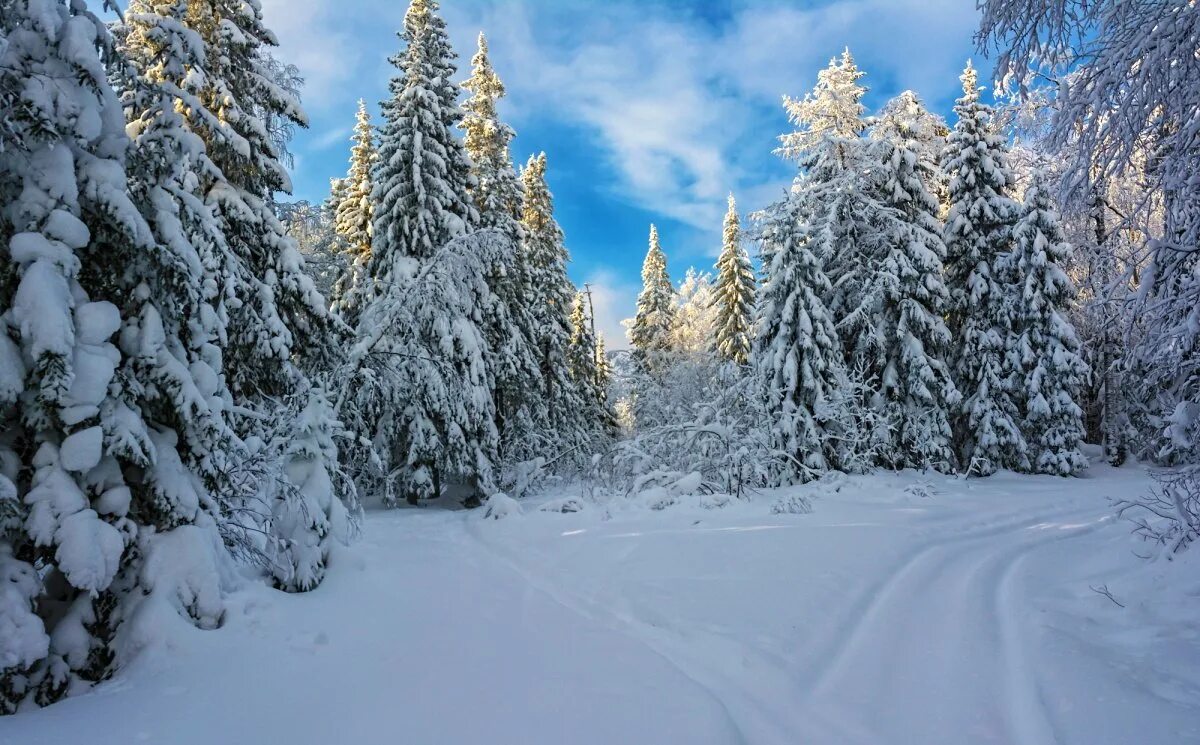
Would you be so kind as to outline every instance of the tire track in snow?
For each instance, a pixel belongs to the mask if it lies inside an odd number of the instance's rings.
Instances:
[[[562,588],[562,579],[529,569],[525,562],[485,538],[474,525],[467,525],[477,542],[534,588],[562,606],[642,644],[700,686],[722,709],[743,743],[891,743],[908,733],[892,730],[881,733],[870,708],[846,708],[839,683],[857,687],[852,675],[840,682],[865,653],[869,673],[904,677],[907,659],[900,655],[888,668],[886,660],[868,654],[871,640],[887,639],[894,648],[903,648],[911,640],[894,636],[894,619],[907,613],[914,596],[952,588],[946,597],[968,599],[948,608],[945,616],[959,616],[959,627],[970,626],[967,644],[984,635],[999,652],[991,662],[985,690],[1000,694],[1006,702],[993,724],[1023,744],[1054,743],[1048,716],[1038,694],[1036,679],[1023,654],[1019,620],[1014,615],[1016,569],[1022,558],[1042,546],[1089,532],[1104,521],[1075,526],[1068,532],[1024,539],[1024,533],[1106,514],[1103,507],[1074,505],[1030,516],[1008,515],[976,525],[955,536],[953,522],[941,528],[860,596],[817,638],[801,642],[818,650],[815,663],[797,671],[795,665],[734,636],[691,628],[669,628],[666,624],[637,617],[620,595],[600,597]],[[948,645],[938,654],[943,671],[953,671],[958,650]],[[885,686],[902,696],[915,692],[899,686]],[[935,631],[947,618],[926,619]],[[969,593],[973,587],[990,588],[981,595]],[[1020,539],[1015,546],[1009,539],[1015,534]],[[971,741],[987,742],[984,735]]]
[[[810,678],[811,685],[802,707],[811,717],[833,727],[865,715],[872,719],[875,735],[860,741],[882,743],[904,738],[922,742],[1054,743],[1052,730],[1022,643],[1013,580],[1019,561],[1039,548],[1091,532],[1109,519],[1099,508],[1075,508],[932,543],[916,552],[880,584],[861,617],[824,652],[825,661]],[[1050,533],[1055,521],[1086,516],[1093,521]],[[1004,706],[988,707],[995,693],[1003,698]],[[948,731],[936,731],[938,722],[955,721]],[[904,705],[913,694],[925,707]],[[1026,531],[1040,531],[1031,539],[1023,538]],[[1017,544],[1003,539],[1017,534]],[[932,726],[934,731],[914,732]]]

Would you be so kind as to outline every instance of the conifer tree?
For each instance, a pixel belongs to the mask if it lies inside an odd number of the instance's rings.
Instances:
[[[461,86],[471,94],[463,106],[465,112],[460,125],[465,135],[464,144],[470,157],[475,181],[471,192],[480,215],[480,225],[499,231],[508,240],[509,248],[489,273],[489,284],[499,301],[486,318],[485,331],[492,349],[490,363],[503,456],[507,459],[527,459],[533,457],[539,430],[545,426],[545,416],[539,416],[540,405],[535,394],[543,381],[537,353],[537,323],[532,307],[533,297],[524,231],[520,223],[523,207],[522,188],[511,159],[510,144],[515,132],[498,118],[497,103],[506,91],[490,62],[486,40],[482,32],[478,38],[478,50],[472,61],[472,74]]]
[[[299,250],[271,209],[274,193],[290,191],[290,182],[267,118],[302,126],[307,122],[297,99],[272,82],[267,51],[278,42],[263,24],[260,6],[236,0],[137,0],[131,3],[125,28],[121,30],[122,51],[146,82],[167,83],[190,104],[180,108],[187,128],[204,142],[206,153],[215,168],[203,176],[203,196],[216,217],[236,263],[232,269],[234,301],[227,302],[229,337],[224,361],[227,378],[240,403],[257,406],[262,395],[277,397],[304,387],[304,368],[326,367],[333,353],[333,323],[325,302],[304,270]],[[193,65],[159,65],[163,49],[160,37],[181,25],[188,32],[187,43],[201,43],[202,60]]]
[[[884,116],[873,127],[872,161],[880,203],[888,210],[879,214],[886,248],[871,277],[870,293],[877,293],[881,345],[872,370],[880,390],[873,403],[879,407],[889,430],[888,441],[880,454],[885,464],[894,467],[932,467],[947,472],[955,467],[951,423],[959,397],[948,362],[950,335],[943,318],[950,297],[942,279],[944,250],[938,218],[939,205],[923,178],[930,164],[921,160],[922,132],[905,117]],[[904,111],[913,100],[910,94],[902,94],[899,106],[894,100],[884,110]]]
[[[360,288],[371,253],[373,209],[373,187],[371,175],[378,157],[375,147],[373,130],[365,101],[360,99],[353,134],[349,169],[346,177],[336,181],[336,190],[332,192],[335,231],[340,238],[346,257],[347,268],[335,287],[332,305],[349,327],[353,327],[358,323]]]
[[[384,121],[380,131],[380,160],[374,175],[374,231],[357,340],[350,359],[364,377],[350,395],[341,395],[338,410],[351,431],[371,442],[383,462],[387,502],[403,498],[412,503],[442,494],[444,486],[454,481],[470,484],[478,497],[491,490],[497,443],[495,412],[488,369],[489,345],[481,326],[484,311],[497,302],[486,282],[487,267],[495,265],[495,243],[490,232],[474,236],[479,219],[470,197],[469,157],[452,132],[460,117],[447,76],[453,73],[453,54],[433,0],[413,0],[401,36],[408,46],[391,60],[401,71],[390,83],[391,98],[383,104]]]
[[[480,219],[470,196],[471,181],[469,156],[452,132],[462,117],[456,102],[458,88],[450,81],[456,56],[450,46],[443,21],[437,14],[437,0],[413,0],[405,16],[405,27],[400,36],[407,46],[389,61],[401,71],[389,83],[390,98],[381,105],[384,121],[380,129],[379,164],[374,175],[374,195],[373,252],[367,268],[377,293],[406,258],[425,261],[453,239],[477,227]]]
[[[772,257],[760,299],[752,359],[765,408],[772,447],[782,456],[782,465],[773,478],[780,486],[812,480],[831,467],[836,467],[837,455],[828,425],[834,413],[829,410],[838,389],[846,383],[837,330],[820,297],[830,288],[816,256],[811,252],[796,202],[790,200],[777,208],[763,230],[764,253]]]
[[[1017,387],[1014,393],[1022,412],[1021,428],[1029,448],[1030,465],[1035,472],[1067,476],[1083,470],[1088,464],[1079,447],[1083,437],[1082,411],[1076,402],[1088,374],[1087,366],[1080,354],[1080,343],[1064,310],[1074,294],[1073,283],[1063,270],[1069,252],[1042,170],[1035,170],[1025,193],[1023,213],[1013,232],[1013,252],[1005,257],[1004,266],[1015,283],[1019,335],[1014,350]]]
[[[948,316],[955,358],[955,383],[963,399],[954,427],[961,466],[970,473],[986,476],[999,468],[1024,469],[1028,465],[1025,442],[1018,427],[1019,414],[1011,392],[1012,378],[1008,352],[1013,340],[1014,311],[997,263],[1010,248],[1013,228],[1019,209],[1006,195],[1013,181],[1004,141],[991,129],[991,109],[981,102],[976,69],[969,62],[962,76],[964,94],[954,107],[958,117],[942,160],[949,178],[950,206],[943,234],[947,250],[945,270],[950,299]]]
[[[609,430],[615,428],[615,417],[609,409],[607,399],[607,382],[601,362],[601,351],[600,344],[593,330],[594,322],[587,307],[584,293],[576,293],[572,306],[572,312],[570,317],[571,333],[567,351],[568,370],[588,409],[591,420]]]
[[[866,90],[858,81],[863,77],[848,50],[818,74],[817,87],[802,100],[785,99],[785,107],[798,130],[782,138],[780,154],[799,160],[800,172],[792,191],[800,213],[810,226],[807,232],[809,248],[820,261],[830,286],[823,300],[839,329],[848,359],[872,355],[880,348],[875,320],[877,298],[867,290],[884,250],[879,222],[885,210],[869,183],[870,175],[862,134],[866,126],[861,100]]]
[[[675,306],[675,293],[667,270],[666,257],[661,247],[656,226],[650,225],[649,248],[642,267],[643,287],[637,299],[637,307],[633,325],[630,331],[630,339],[633,350],[633,357],[644,370],[656,371],[666,364],[664,357],[671,350],[671,332],[674,324]]]
[[[917,94],[910,90],[901,93],[886,103],[870,128],[877,139],[902,139],[906,147],[915,153],[917,172],[925,188],[937,200],[938,208],[936,215],[940,221],[948,209],[948,178],[939,164],[950,131],[942,117],[927,110]]]
[[[222,616],[220,571],[227,557],[218,528],[228,484],[223,475],[238,452],[228,421],[230,394],[221,376],[223,322],[213,308],[223,245],[206,206],[191,193],[194,172],[207,168],[198,140],[185,129],[164,90],[121,79],[130,100],[145,104],[146,112],[131,128],[139,143],[132,155],[120,102],[106,78],[105,60],[113,61],[109,32],[81,1],[26,0],[5,4],[0,23],[0,91],[21,91],[20,99],[0,95],[0,256],[0,432],[0,706],[0,713],[11,713],[23,700],[43,705],[104,678],[149,640],[138,620],[145,608],[163,607],[212,628]]]
[[[755,280],[748,253],[741,244],[742,237],[739,217],[732,193],[728,201],[728,210],[724,220],[722,250],[717,262],[717,276],[715,288],[715,300],[717,311],[715,348],[721,357],[738,365],[745,365],[749,359],[753,335],[753,319],[756,291]]]
[[[563,233],[553,215],[553,198],[546,182],[547,155],[543,153],[530,158],[521,174],[523,193],[522,225],[524,232],[531,293],[530,309],[536,324],[535,347],[542,378],[541,391],[542,403],[536,414],[558,441],[555,447],[577,447],[589,441],[596,431],[597,423],[588,420],[581,394],[568,373],[567,350],[571,334],[569,315],[576,291],[566,272],[568,254],[563,242]]]

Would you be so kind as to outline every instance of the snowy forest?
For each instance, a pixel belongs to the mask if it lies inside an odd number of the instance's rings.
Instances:
[[[780,684],[761,659],[705,640],[703,660],[632,600],[604,596],[624,574],[609,573],[586,598],[551,539],[636,519],[625,535],[732,519],[725,532],[780,527],[756,572],[819,570],[825,553],[852,555],[885,541],[874,533],[845,544],[832,524],[785,543],[783,530],[831,515],[888,521],[899,503],[948,502],[960,523],[921,523],[920,531],[983,537],[984,509],[1005,510],[995,526],[1099,530],[1082,554],[1098,569],[1070,580],[1094,613],[1141,609],[1111,622],[1171,646],[1131,652],[1157,698],[1132,710],[1158,723],[1137,742],[1199,742],[1196,552],[1200,524],[1200,12],[1192,0],[978,0],[977,53],[995,61],[994,82],[963,59],[960,96],[947,120],[907,90],[873,112],[863,102],[872,78],[847,48],[820,70],[798,70],[781,108],[776,154],[794,169],[794,182],[770,204],[747,204],[730,194],[715,266],[670,267],[672,236],[651,224],[627,349],[598,333],[591,289],[569,278],[569,240],[556,218],[546,152],[514,164],[512,129],[498,109],[507,90],[482,32],[475,50],[453,50],[439,0],[409,2],[377,122],[362,100],[347,149],[348,165],[320,205],[292,199],[289,143],[306,121],[301,73],[284,60],[255,0],[0,0],[0,715],[0,741],[81,743],[101,723],[115,742],[134,742],[133,732],[95,718],[104,702],[67,708],[161,662],[196,665],[205,639],[234,636],[255,603],[298,610],[341,588],[382,547],[408,543],[411,573],[377,580],[414,629],[446,623],[461,637],[487,636],[502,603],[482,580],[461,615],[431,611],[418,570],[445,552],[430,536],[441,513],[471,540],[503,546],[480,563],[537,561],[557,602],[637,636],[721,699],[742,739],[668,728],[649,742],[1133,742],[1119,726],[1079,731],[1009,700],[1007,725],[936,733],[896,712],[893,729],[841,729],[818,716],[792,728]],[[867,656],[869,629],[807,687],[784,675],[811,709]],[[241,742],[211,723],[206,740],[155,734],[155,742]],[[870,594],[845,617],[867,619],[888,600]],[[409,742],[479,742],[434,729]],[[773,694],[731,691],[757,677]],[[280,610],[252,622],[258,626],[292,623]],[[505,729],[499,742],[543,741]],[[598,728],[595,742],[632,741]],[[851,570],[821,582],[853,585]],[[1127,594],[1101,583],[1121,574]]]

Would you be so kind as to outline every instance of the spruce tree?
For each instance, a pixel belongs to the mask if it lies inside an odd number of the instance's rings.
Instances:
[[[214,169],[203,175],[203,197],[214,212],[236,264],[232,272],[232,298],[224,306],[229,315],[229,337],[225,357],[225,373],[240,403],[255,407],[304,387],[305,370],[326,367],[333,355],[333,322],[325,303],[304,271],[300,252],[271,208],[275,193],[290,191],[290,181],[267,119],[303,126],[307,121],[297,99],[272,82],[267,51],[278,42],[263,24],[261,7],[238,0],[135,0],[130,6],[126,27],[121,32],[122,50],[145,82],[169,84],[188,105],[180,107],[187,128],[202,140]],[[161,67],[161,34],[179,25],[188,31],[187,43],[201,44],[202,58],[193,65]]]
[[[594,321],[588,309],[584,293],[576,293],[570,318],[571,334],[567,350],[568,370],[588,409],[591,420],[610,430],[615,428],[615,417],[609,409],[607,399],[607,382],[601,361],[601,345],[594,332]]]
[[[163,89],[141,88],[114,65],[130,100],[145,104],[145,114],[130,127],[139,147],[132,151],[120,103],[106,77],[105,61],[114,61],[108,29],[79,2],[26,0],[5,5],[0,17],[0,91],[22,91],[20,99],[0,96],[0,302],[0,570],[0,713],[11,713],[23,700],[43,705],[106,678],[151,638],[137,618],[159,606],[213,628],[222,617],[220,572],[228,558],[218,531],[229,483],[224,477],[239,449],[228,423],[231,396],[221,376],[223,323],[213,307],[224,247],[207,207],[191,193],[195,171],[207,168],[198,140],[187,131]]]
[[[915,154],[917,172],[925,188],[936,200],[938,207],[936,214],[939,220],[943,219],[948,209],[948,179],[939,164],[950,131],[942,117],[929,111],[914,91],[904,91],[886,103],[872,124],[871,131],[876,138],[900,140]]]
[[[939,203],[926,186],[929,164],[921,161],[922,133],[907,117],[885,116],[873,128],[872,167],[880,202],[888,211],[880,213],[886,248],[872,276],[872,292],[878,292],[881,347],[874,373],[878,379],[879,392],[874,402],[880,409],[890,434],[881,454],[884,464],[894,467],[933,467],[944,472],[955,468],[951,423],[960,398],[948,366],[950,335],[943,318],[950,297],[942,278],[945,250],[938,219]],[[912,103],[911,94],[902,94],[900,103]],[[906,110],[894,101],[885,110]]]
[[[899,214],[881,202],[869,149],[862,135],[866,125],[861,101],[866,89],[858,83],[863,76],[848,51],[818,74],[817,86],[803,101],[787,100],[785,104],[798,131],[784,137],[781,154],[799,159],[800,170],[790,196],[797,214],[807,225],[804,232],[808,250],[816,256],[829,283],[821,299],[834,321],[842,347],[843,365],[848,383],[839,393],[828,422],[842,429],[837,466],[857,470],[876,464],[879,455],[889,450],[890,436],[882,402],[876,394],[886,370],[887,333],[883,317],[885,278],[881,274],[888,249],[888,228],[899,220]]]
[[[969,62],[961,78],[964,92],[954,108],[958,117],[942,160],[949,179],[950,206],[943,233],[947,251],[945,271],[950,297],[948,317],[955,357],[955,383],[963,398],[954,427],[961,466],[970,473],[986,476],[999,468],[1026,469],[1026,445],[1018,426],[1019,413],[1011,392],[1012,378],[1008,352],[1013,342],[1015,317],[997,262],[1011,248],[1012,228],[1018,216],[1018,206],[1006,195],[1013,182],[1004,140],[992,130],[990,108],[980,101],[977,73]]]
[[[522,171],[523,207],[521,223],[524,230],[531,296],[529,307],[536,324],[535,348],[541,372],[540,403],[535,410],[536,421],[543,421],[548,432],[553,433],[555,448],[577,448],[589,442],[597,430],[598,423],[589,420],[582,396],[568,372],[567,351],[571,335],[569,315],[576,291],[567,274],[566,267],[569,256],[564,244],[563,232],[554,217],[552,195],[546,182],[547,159],[545,153],[531,157]]]
[[[355,327],[359,314],[360,288],[371,253],[373,209],[373,193],[372,174],[378,155],[375,147],[373,130],[365,101],[360,99],[353,134],[349,169],[346,178],[337,180],[336,187],[332,192],[335,231],[340,238],[346,257],[347,268],[335,287],[332,305],[348,326]]]
[[[667,270],[666,257],[661,247],[656,226],[650,225],[649,246],[642,268],[643,287],[638,297],[635,317],[630,336],[634,359],[643,370],[654,372],[659,371],[667,364],[666,356],[671,348],[671,336],[675,313],[675,293]]]
[[[752,358],[766,414],[771,445],[783,458],[774,479],[779,486],[809,481],[836,464],[838,458],[829,423],[837,414],[828,410],[845,380],[839,337],[830,315],[820,298],[830,287],[818,260],[809,247],[810,243],[796,203],[790,200],[774,210],[762,233],[764,253],[772,257],[759,303],[757,328]]]
[[[724,220],[722,249],[716,265],[717,271],[715,298],[717,313],[715,347],[721,358],[739,365],[745,365],[749,358],[753,336],[753,319],[756,291],[755,280],[748,253],[741,244],[742,236],[739,217],[732,193],[728,201],[728,210]]]
[[[539,430],[545,426],[545,417],[539,417],[540,404],[535,393],[543,381],[537,353],[537,323],[532,307],[533,297],[524,231],[520,223],[523,207],[522,189],[509,152],[514,131],[498,118],[497,103],[506,91],[490,62],[485,36],[478,36],[478,50],[472,61],[472,74],[461,86],[471,94],[463,106],[465,112],[460,125],[465,134],[464,144],[471,159],[474,184],[471,190],[483,227],[494,229],[506,238],[510,247],[490,271],[488,281],[499,302],[488,312],[484,327],[492,350],[490,365],[503,455],[507,460],[534,458]]]
[[[861,100],[867,89],[858,84],[864,73],[860,72],[848,50],[819,73],[816,88],[802,100],[785,99],[785,107],[798,130],[782,138],[781,155],[799,160],[800,172],[792,191],[802,218],[810,224],[807,232],[810,250],[816,255],[831,286],[822,299],[832,315],[846,346],[845,354],[852,364],[864,363],[861,358],[877,357],[881,344],[876,323],[879,296],[871,294],[872,277],[885,250],[880,223],[888,215],[870,185],[869,165],[862,134],[866,126]]]
[[[1083,434],[1082,411],[1076,402],[1089,372],[1080,352],[1080,343],[1065,311],[1074,294],[1073,283],[1063,270],[1069,251],[1042,170],[1035,170],[1026,189],[1022,216],[1013,231],[1013,251],[1005,257],[1004,266],[1015,285],[1019,336],[1014,350],[1017,388],[1014,392],[1022,413],[1021,428],[1029,448],[1030,465],[1035,472],[1067,476],[1087,468],[1087,460],[1079,449]]]
[[[391,60],[401,71],[390,83],[391,98],[383,104],[384,121],[380,131],[380,160],[374,175],[374,235],[363,295],[364,306],[350,363],[363,378],[340,396],[339,414],[358,437],[371,442],[384,467],[385,500],[406,499],[410,502],[441,495],[449,482],[467,483],[479,497],[492,489],[497,443],[494,406],[488,367],[489,345],[481,326],[484,310],[498,302],[486,282],[487,269],[497,261],[492,233],[473,234],[479,220],[468,191],[472,184],[467,153],[452,132],[460,117],[446,76],[452,74],[454,57],[434,1],[413,0],[401,36],[408,46]]]
[[[379,134],[379,163],[374,175],[373,252],[367,268],[377,293],[405,258],[426,261],[450,241],[474,229],[480,223],[470,195],[471,181],[469,156],[452,132],[462,118],[456,102],[457,90],[448,77],[453,75],[455,57],[435,0],[413,0],[405,16],[405,29],[399,34],[406,47],[389,61],[401,71],[389,83],[390,98],[381,104],[384,121]]]

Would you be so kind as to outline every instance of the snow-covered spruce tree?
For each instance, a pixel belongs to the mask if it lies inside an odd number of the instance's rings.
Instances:
[[[809,481],[837,464],[837,445],[826,425],[838,413],[828,411],[837,391],[845,382],[841,345],[832,319],[821,298],[830,286],[810,245],[795,199],[777,207],[761,231],[765,254],[772,257],[760,297],[752,360],[760,388],[772,447],[780,453],[780,465],[772,477],[775,483],[783,485]]]
[[[886,278],[882,274],[890,236],[901,216],[880,201],[867,141],[861,135],[866,126],[861,99],[866,89],[858,84],[862,76],[848,50],[819,73],[817,87],[802,101],[786,100],[789,117],[798,130],[784,137],[779,153],[799,160],[800,170],[789,197],[801,219],[807,223],[805,233],[808,249],[820,260],[829,285],[821,299],[839,330],[845,371],[854,373],[855,384],[838,391],[838,399],[850,409],[839,413],[839,426],[847,429],[840,443],[839,466],[856,470],[873,464],[872,459],[888,451],[891,438],[876,391],[885,375],[887,342],[882,316]],[[862,400],[843,400],[854,389]]]
[[[741,366],[748,362],[752,344],[756,290],[755,279],[749,256],[742,244],[740,220],[732,193],[728,201],[728,210],[724,220],[722,249],[716,265],[717,277],[714,292],[714,301],[717,312],[715,346],[721,358]]]
[[[941,116],[928,111],[916,93],[912,91],[904,91],[886,103],[874,120],[871,130],[875,137],[902,138],[906,147],[915,153],[917,172],[925,188],[936,200],[938,207],[936,215],[940,221],[948,210],[948,178],[939,164],[950,130]]]
[[[588,408],[588,418],[610,433],[617,427],[615,417],[608,405],[607,392],[608,383],[601,362],[601,347],[594,330],[594,322],[584,293],[576,293],[570,318],[571,334],[567,350],[567,362],[570,375]]]
[[[346,269],[335,285],[330,299],[333,308],[351,329],[357,325],[362,283],[371,254],[372,224],[374,210],[372,174],[378,156],[375,148],[374,135],[366,102],[360,98],[353,135],[349,169],[346,177],[337,181],[331,193],[334,213],[334,228],[341,241],[345,256]]]
[[[969,63],[961,77],[964,93],[954,108],[958,117],[942,160],[949,178],[950,207],[944,229],[946,282],[950,293],[949,322],[956,357],[954,363],[955,383],[963,398],[954,426],[960,465],[965,472],[986,476],[1000,468],[1027,469],[1026,444],[1018,427],[1019,413],[1012,395],[1013,378],[1008,351],[1012,348],[1017,309],[1012,304],[1014,294],[1006,285],[996,263],[1011,248],[1012,230],[1020,209],[1006,194],[1013,181],[1004,140],[991,129],[991,109],[981,102],[976,69]]]
[[[525,248],[531,294],[530,309],[536,324],[535,348],[541,373],[540,401],[534,409],[535,421],[546,422],[547,431],[553,433],[555,446],[564,450],[580,449],[592,442],[601,424],[590,420],[580,392],[570,377],[566,360],[571,331],[569,313],[576,291],[567,274],[566,265],[569,259],[561,229],[554,217],[553,198],[546,181],[547,160],[544,153],[531,157],[521,172],[523,195],[522,227],[525,232]]]
[[[357,509],[353,486],[348,483],[338,467],[338,448],[334,438],[342,434],[342,427],[324,390],[312,386],[301,399],[303,407],[285,427],[289,437],[282,443],[284,478],[279,480],[278,488],[287,492],[273,500],[271,559],[275,586],[288,592],[303,592],[315,588],[323,579],[334,542],[348,543],[355,528],[350,509]],[[343,502],[342,493],[350,494],[349,504]]]
[[[650,225],[649,246],[642,268],[643,287],[638,297],[635,317],[629,333],[634,359],[643,371],[654,373],[662,370],[668,363],[666,358],[671,349],[671,337],[676,307],[675,292],[668,273],[665,253],[661,247],[656,226]]]
[[[1066,183],[1076,185],[1067,196],[1073,201],[1089,202],[1095,194],[1089,187],[1097,177],[1112,184],[1132,178],[1154,198],[1135,201],[1124,213],[1123,225],[1140,231],[1148,264],[1139,274],[1137,336],[1127,367],[1138,372],[1133,390],[1145,393],[1144,401],[1130,407],[1130,419],[1143,425],[1141,436],[1151,441],[1150,454],[1162,462],[1194,465],[1181,483],[1163,485],[1169,511],[1177,511],[1170,501],[1190,493],[1194,510],[1175,524],[1185,535],[1200,536],[1200,454],[1200,247],[1200,150],[1195,145],[1197,92],[1200,88],[1200,67],[1179,62],[1192,59],[1200,16],[1191,2],[1127,2],[1104,0],[1084,4],[1065,0],[988,0],[982,4],[980,39],[999,48],[998,72],[1023,85],[1035,71],[1057,81],[1050,143],[1073,151]]]
[[[838,327],[848,360],[878,355],[881,346],[876,321],[879,297],[870,293],[871,279],[885,250],[881,222],[887,217],[871,186],[865,143],[861,135],[866,126],[861,101],[866,89],[858,84],[862,76],[848,50],[819,73],[816,88],[802,100],[785,99],[785,107],[797,131],[782,137],[781,155],[799,160],[800,170],[791,193],[801,216],[810,225],[806,232],[809,250],[818,258],[831,285],[822,299]]]
[[[413,0],[401,36],[408,46],[391,60],[401,71],[390,83],[391,98],[383,104],[384,121],[380,129],[380,160],[373,176],[375,209],[373,242],[363,293],[364,304],[351,359],[352,370],[339,397],[338,413],[350,431],[373,446],[381,472],[360,474],[360,479],[385,479],[385,500],[413,502],[442,495],[445,486],[456,483],[470,487],[474,497],[491,490],[497,443],[494,406],[487,365],[490,351],[481,327],[483,310],[496,302],[486,282],[486,270],[496,262],[494,231],[476,240],[470,238],[479,220],[470,197],[469,157],[453,133],[459,114],[453,97],[447,94],[454,56],[434,2]]]
[[[950,335],[942,318],[950,298],[942,278],[942,261],[945,254],[938,217],[939,204],[927,187],[929,163],[921,160],[924,131],[912,128],[912,118],[904,116],[881,116],[872,127],[871,166],[879,201],[888,211],[879,213],[886,247],[871,277],[870,292],[878,294],[878,325],[881,344],[872,372],[879,388],[871,404],[879,410],[888,426],[887,443],[880,454],[884,463],[892,467],[935,468],[944,472],[954,469],[951,422],[960,398],[948,364]],[[908,111],[913,101],[911,92],[887,104],[885,111]]]
[[[234,403],[234,430],[248,446],[245,456],[225,470],[232,486],[222,489],[222,536],[241,554],[268,564],[270,557],[265,542],[273,539],[272,500],[289,500],[296,492],[270,488],[274,482],[287,479],[281,460],[268,457],[281,450],[274,444],[291,436],[281,416],[292,398],[309,388],[309,372],[328,365],[333,358],[335,321],[305,270],[299,248],[276,215],[275,195],[290,186],[281,158],[289,129],[305,122],[297,101],[277,79],[291,86],[295,76],[272,61],[267,53],[275,38],[263,25],[259,4],[217,0],[136,0],[116,30],[120,51],[137,78],[123,88],[152,92],[141,100],[127,93],[126,114],[133,123],[154,117],[165,96],[178,117],[171,124],[204,143],[203,158],[190,157],[193,178],[186,180],[191,196],[177,190],[177,199],[194,198],[210,210],[226,249],[214,275],[205,278],[205,288],[226,330],[222,343],[223,373]]]
[[[1082,412],[1076,401],[1089,371],[1080,354],[1080,344],[1065,311],[1074,294],[1074,286],[1062,267],[1069,253],[1046,182],[1045,172],[1036,170],[1026,188],[1022,216],[1013,231],[1013,249],[1003,260],[1004,271],[1014,281],[1019,293],[1017,316],[1018,339],[1014,349],[1017,387],[1013,392],[1022,413],[1021,429],[1029,449],[1030,465],[1035,472],[1067,476],[1085,469],[1088,462],[1079,449],[1083,436]]]
[[[229,318],[229,337],[225,357],[225,374],[239,404],[255,407],[269,405],[263,396],[280,397],[304,385],[304,370],[327,366],[333,354],[333,319],[303,267],[301,254],[271,209],[274,193],[290,191],[290,182],[268,118],[304,126],[306,120],[297,99],[273,82],[266,52],[278,42],[263,24],[260,4],[238,0],[133,0],[120,33],[122,51],[147,83],[169,83],[188,105],[180,107],[187,129],[201,138],[215,169],[202,180],[203,197],[213,211],[237,264],[231,268],[232,296],[222,305]],[[163,51],[159,38],[167,30],[190,45],[196,64],[163,68],[157,62]]]
[[[792,122],[799,126],[798,130],[780,137],[781,143],[779,154],[802,162],[827,146],[830,137],[836,146],[858,137],[865,128],[863,117],[865,109],[861,102],[866,89],[857,83],[865,74],[859,70],[848,48],[839,57],[831,59],[828,66],[818,73],[818,81],[814,89],[801,100],[785,97],[784,106]],[[845,153],[838,152],[835,161],[838,165],[846,165]]]
[[[0,609],[0,713],[11,713],[23,700],[44,705],[106,677],[181,615],[206,628],[219,624],[227,554],[217,528],[226,470],[237,444],[225,420],[230,396],[220,376],[222,323],[212,306],[212,267],[219,262],[220,237],[203,205],[189,191],[193,168],[203,170],[203,150],[156,91],[138,91],[149,111],[133,128],[140,146],[125,175],[129,143],[120,104],[106,78],[103,59],[112,59],[108,31],[81,1],[23,0],[4,3],[0,21],[0,238],[0,309]]]
[[[539,443],[546,421],[536,395],[543,380],[538,358],[537,320],[532,307],[534,293],[531,287],[524,230],[520,224],[524,200],[521,184],[511,159],[510,144],[516,133],[498,117],[497,104],[506,91],[490,62],[485,36],[478,36],[478,51],[472,59],[472,74],[461,86],[472,94],[463,104],[464,114],[460,126],[465,133],[464,143],[471,160],[475,182],[471,189],[482,226],[495,229],[508,238],[510,248],[489,272],[488,281],[499,302],[485,318],[485,332],[493,353],[489,361],[501,440],[501,453],[505,460],[527,460],[547,448]]]

